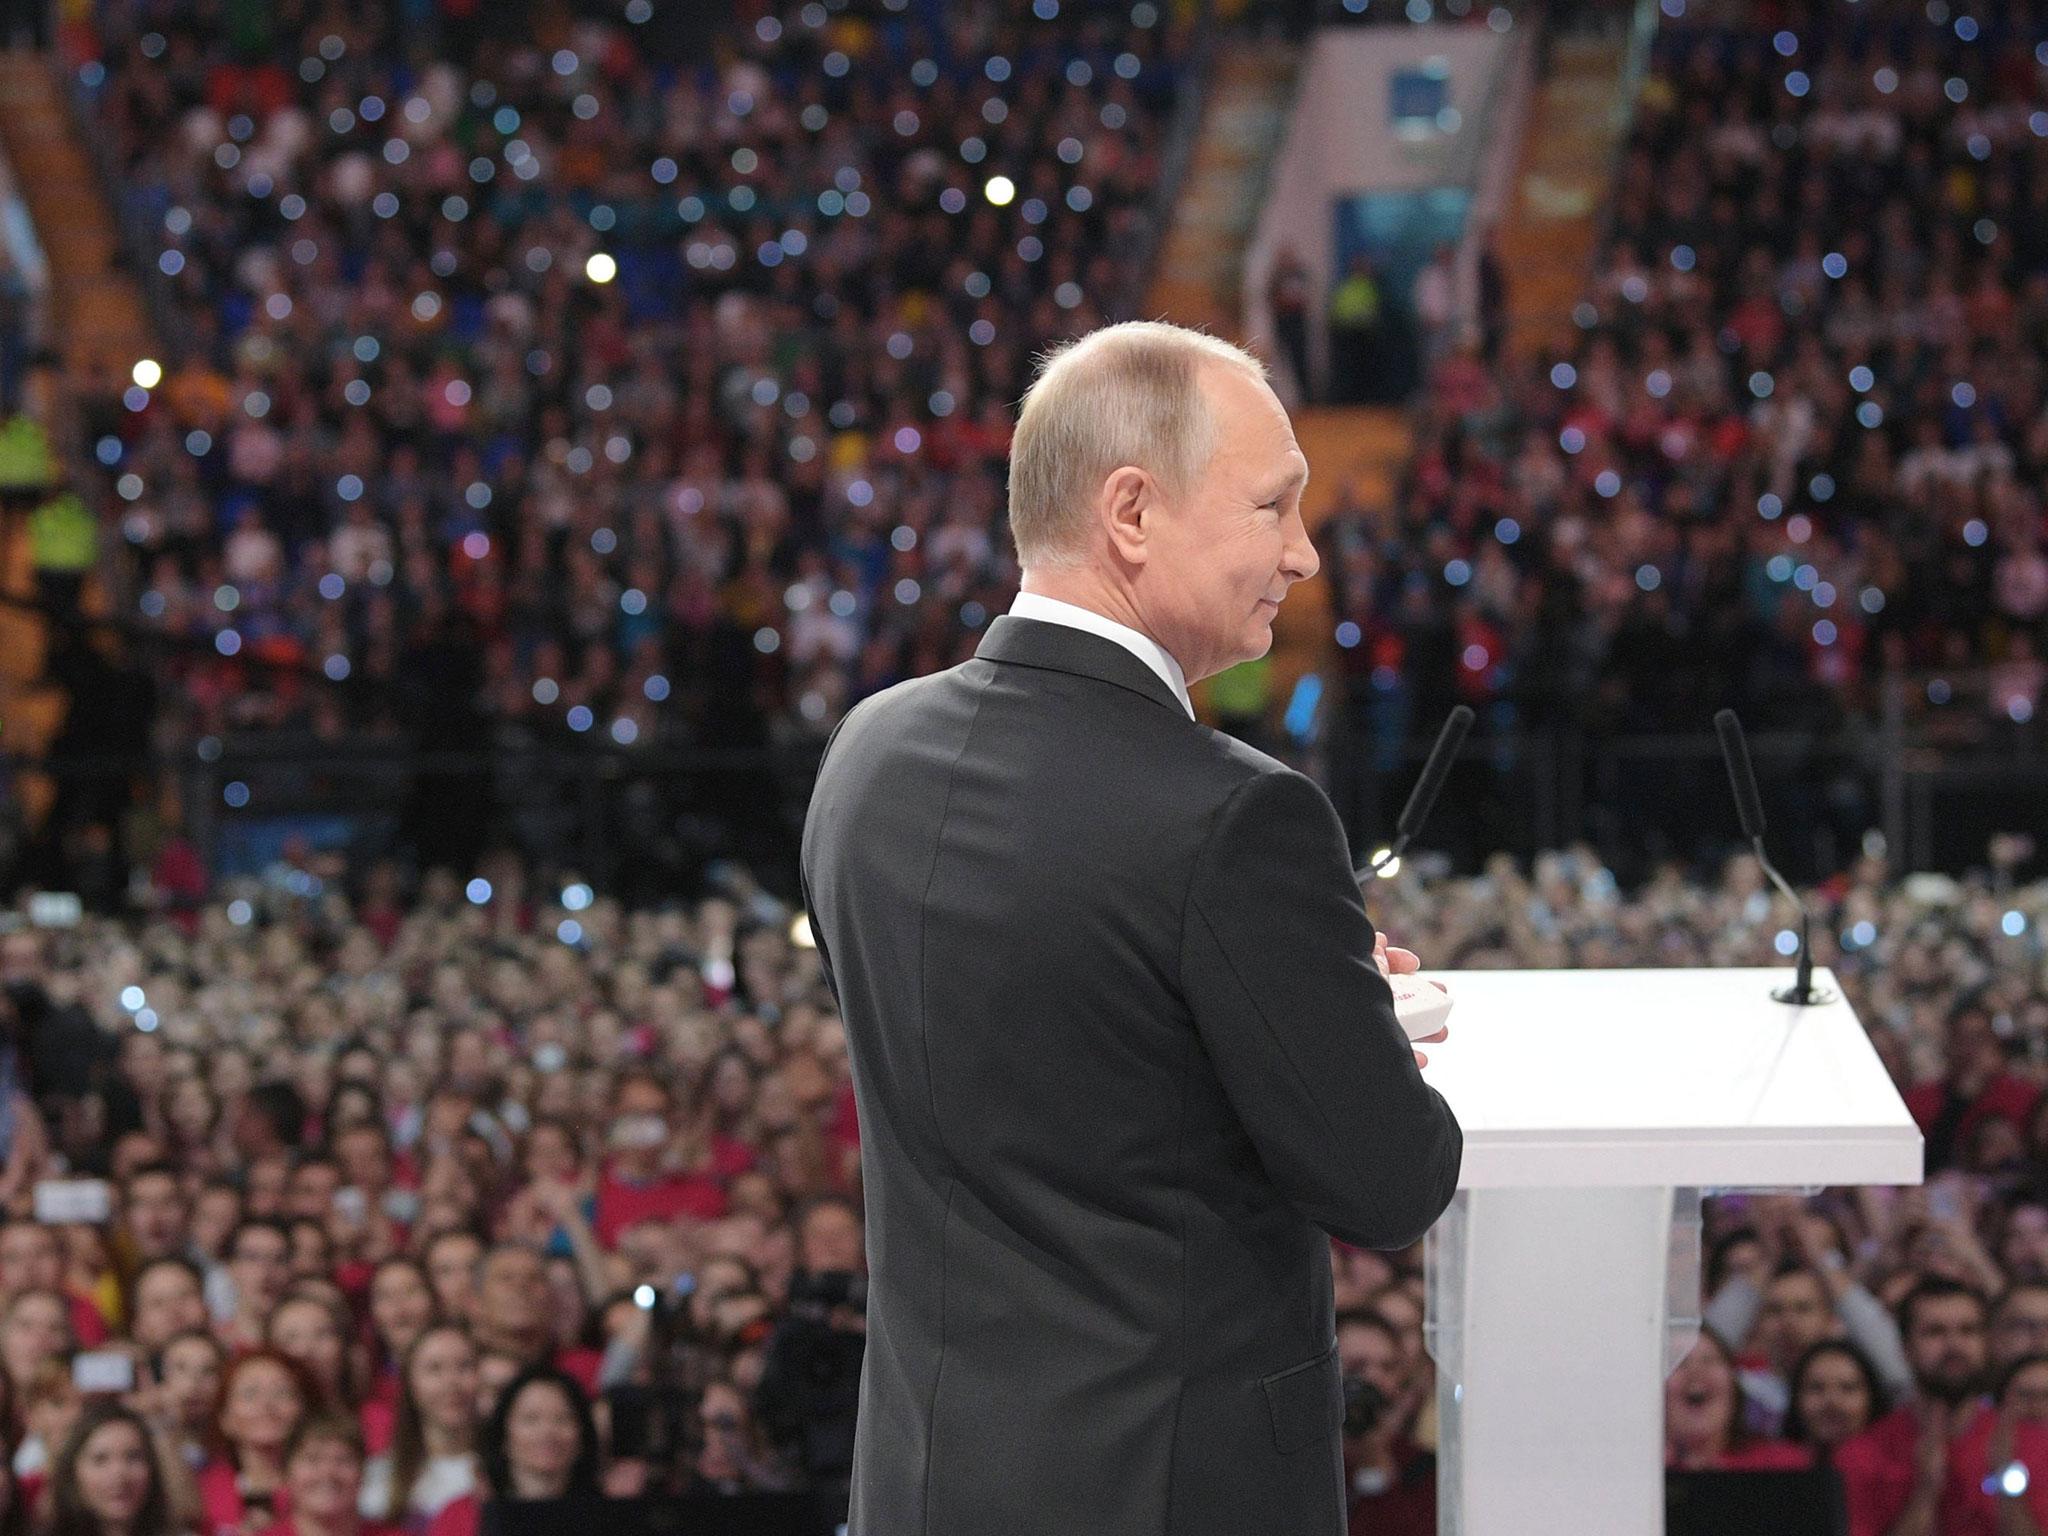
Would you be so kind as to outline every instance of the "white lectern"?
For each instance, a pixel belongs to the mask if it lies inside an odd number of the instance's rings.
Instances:
[[[1698,1337],[1701,1191],[1921,1182],[1923,1141],[1830,971],[1814,973],[1838,1001],[1804,1009],[1772,1001],[1786,968],[1437,972],[1456,997],[1448,1041],[1427,1047],[1426,1077],[1455,1109],[1466,1137],[1459,1193],[1427,1239],[1427,1341],[1439,1368],[1439,1536],[1655,1536],[1663,1530],[1663,1379]]]

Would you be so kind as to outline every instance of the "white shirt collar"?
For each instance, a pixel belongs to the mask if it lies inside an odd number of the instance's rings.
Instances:
[[[1011,615],[1074,627],[1116,642],[1141,660],[1171,688],[1191,720],[1196,716],[1181,666],[1168,650],[1150,637],[1133,628],[1087,608],[1036,593],[1019,592],[1009,611]]]

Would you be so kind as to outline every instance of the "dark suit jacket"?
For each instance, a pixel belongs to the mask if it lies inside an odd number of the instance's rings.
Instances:
[[[813,933],[847,1026],[860,1121],[871,1287],[852,1486],[851,1536],[1341,1536],[1345,1524],[1329,1234],[1369,1248],[1398,1248],[1418,1240],[1455,1193],[1463,1136],[1444,1100],[1422,1081],[1392,1007],[1337,815],[1320,786],[1274,759],[1188,718],[1164,681],[1116,642],[1062,625],[1002,615],[969,661],[864,699],[834,730],[807,817],[801,862]]]

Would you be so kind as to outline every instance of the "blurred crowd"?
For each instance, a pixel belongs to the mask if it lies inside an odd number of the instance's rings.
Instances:
[[[1038,347],[1120,316],[1150,250],[1163,130],[1190,32],[1165,3],[742,5],[700,37],[644,0],[618,7],[323,5],[176,7],[106,0],[72,46],[178,324],[147,378],[90,381],[89,424],[145,622],[174,642],[166,698],[194,732],[293,723],[328,735],[410,727],[403,700],[425,651],[472,654],[420,713],[520,719],[559,733],[731,745],[818,738],[864,693],[955,660],[1016,585],[1002,520],[1011,411]]]
[[[1888,673],[1909,677],[1906,707],[1929,714],[1945,739],[2038,743],[2048,640],[2048,554],[2041,488],[2048,475],[2048,115],[2041,110],[2048,50],[2038,11],[2025,6],[1665,0],[1573,346],[1533,362],[1489,361],[1488,333],[1474,326],[1435,365],[1417,416],[1418,448],[1391,503],[1347,505],[1326,528],[1339,660],[1355,705],[1394,718],[1465,700],[1502,724],[1630,731],[1699,731],[1716,706],[1734,704],[1755,723],[1818,726],[1877,712]]]
[[[469,879],[307,855],[216,885],[165,884],[153,916],[117,920],[29,905],[0,929],[0,1404],[15,1511],[110,1499],[81,1480],[93,1436],[140,1439],[175,1526],[225,1536],[317,1504],[415,1531],[469,1532],[492,1501],[811,1491],[844,1499],[862,1354],[865,1289],[858,1122],[844,1032],[800,916],[732,868],[705,899],[628,907],[575,876],[496,857]],[[2002,1446],[2047,1433],[2048,1122],[2039,1087],[2048,1077],[2048,884],[2021,885],[2010,839],[1969,879],[1890,873],[1880,848],[1814,893],[1818,962],[1832,966],[1929,1137],[1930,1187],[1710,1200],[1705,1334],[1671,1384],[1669,1448],[1674,1467],[1790,1465],[1827,1455],[1849,1475],[1855,1509],[1921,1496],[1912,1446],[1941,1427],[1944,1490]],[[1424,858],[1365,892],[1376,924],[1435,968],[1784,964],[1784,912],[1746,857],[1704,884],[1668,870],[1631,895],[1578,847],[1456,879]],[[1422,1252],[1378,1253],[1332,1245],[1356,1529],[1434,1531],[1435,1390],[1422,1339]]]
[[[661,32],[655,8],[124,4],[65,34],[180,322],[155,373],[84,381],[89,430],[142,620],[167,640],[157,696],[192,735],[275,727],[464,747],[487,721],[646,746],[817,741],[858,697],[961,658],[1016,584],[1002,519],[1010,412],[1038,346],[1116,317],[1144,274],[1166,120],[1191,39],[1165,3],[755,5],[702,40]],[[642,902],[506,855],[461,876],[293,853],[258,877],[215,884],[193,856],[142,881],[146,917],[29,906],[0,920],[0,1533],[473,1533],[528,1505],[580,1523],[599,1499],[816,1496],[844,1507],[865,1323],[858,1121],[844,1036],[800,916],[738,871],[701,900]],[[1414,461],[1390,506],[1347,501],[1322,529],[1342,703],[1387,741],[1465,701],[1502,727],[1696,731],[1725,702],[1756,724],[1818,725],[1874,708],[1886,674],[1913,674],[1918,708],[1971,712],[1955,736],[2037,741],[2048,596],[2041,490],[2048,463],[2048,45],[2023,7],[1667,1],[1572,354],[1517,365],[1493,325],[1432,348]],[[2008,1461],[2048,1467],[2048,900],[2010,840],[1967,878],[1898,874],[1880,846],[1814,892],[1819,962],[1834,967],[1928,1140],[1929,1185],[1710,1200],[1701,1332],[1666,1395],[1672,1469],[1836,1467],[1857,1536],[2048,1531],[2048,1485],[1994,1500]],[[1782,965],[1786,914],[1745,857],[1704,883],[1666,867],[1632,892],[1577,847],[1457,879],[1421,860],[1366,891],[1374,921],[1435,968]],[[1435,1531],[1436,1392],[1424,1341],[1421,1255],[1333,1248],[1353,1529],[1389,1536]]]
[[[8,1530],[31,1518],[94,1531],[357,1531],[476,1532],[486,1504],[589,1500],[820,1493],[845,1498],[864,1317],[857,1127],[842,1031],[810,950],[793,947],[785,914],[758,891],[675,909],[630,911],[578,884],[532,893],[509,860],[464,885],[438,870],[404,893],[391,865],[346,885],[338,861],[281,866],[140,923],[9,912],[0,934],[0,1389]],[[133,1485],[92,1482],[98,1436],[149,1451]],[[63,1512],[82,1503],[99,1523],[65,1525]]]

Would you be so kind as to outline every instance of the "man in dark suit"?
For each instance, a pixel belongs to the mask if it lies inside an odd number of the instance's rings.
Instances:
[[[1396,1023],[1386,966],[1418,967],[1407,951],[1378,952],[1332,803],[1312,780],[1195,720],[1185,686],[1268,648],[1277,600],[1318,567],[1299,509],[1308,468],[1258,360],[1200,332],[1140,321],[1097,331],[1049,357],[1025,400],[1012,450],[1010,512],[1026,589],[965,663],[863,699],[832,734],[806,822],[801,863],[813,934],[846,1023],[860,1119],[870,1293],[849,1522],[852,1536],[1337,1536],[1345,1525],[1329,1235],[1375,1249],[1412,1245],[1454,1195],[1463,1136]]]

